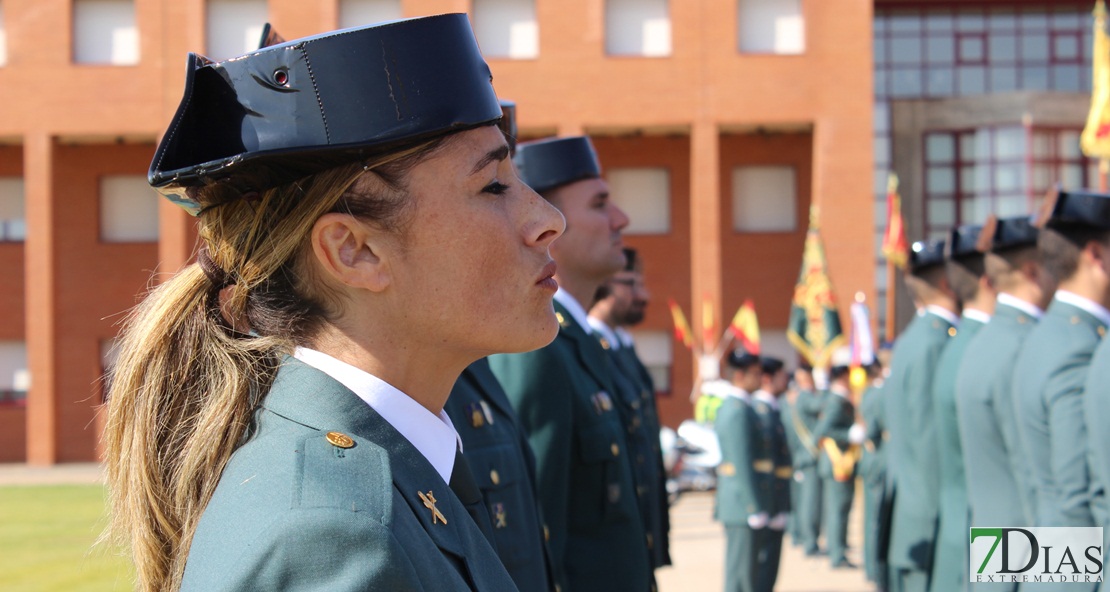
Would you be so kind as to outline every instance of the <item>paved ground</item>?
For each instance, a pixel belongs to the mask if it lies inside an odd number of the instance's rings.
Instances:
[[[656,572],[661,592],[715,592],[723,589],[724,571],[724,538],[722,526],[712,520],[713,497],[711,493],[684,494],[671,510],[671,554],[674,565]],[[862,569],[831,569],[827,557],[806,558],[800,548],[795,547],[786,539],[775,592],[870,592],[875,589],[864,577]],[[857,502],[853,508],[849,532],[849,560],[861,566],[862,526],[861,498],[857,495]]]
[[[672,511],[671,555],[675,565],[656,572],[661,592],[714,592],[723,589],[724,536],[722,526],[712,520],[713,493],[690,493],[682,496]],[[809,558],[786,540],[776,592],[870,592],[874,589],[865,579],[861,569],[832,570],[826,557]],[[0,464],[0,485],[67,484],[85,484],[102,482],[102,470],[99,464],[71,464],[48,468],[30,467],[20,464]],[[860,496],[853,508],[849,533],[849,559],[860,565],[861,531]]]

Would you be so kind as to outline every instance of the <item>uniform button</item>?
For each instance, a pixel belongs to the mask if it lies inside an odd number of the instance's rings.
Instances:
[[[543,527],[544,540],[546,542],[550,540],[550,532],[548,526],[545,524]]]
[[[559,584],[555,584],[554,588],[555,592],[561,592],[561,588]]]
[[[493,484],[497,486],[500,482],[500,477],[498,471],[494,469],[490,471],[490,479]]]
[[[339,448],[346,449],[352,448],[355,444],[352,438],[340,432],[332,431],[326,434],[326,440],[334,446]]]
[[[651,533],[647,533],[646,536],[647,545],[649,549],[653,549],[653,537]]]
[[[620,450],[619,445],[615,442],[611,444],[611,450],[612,454],[614,457],[619,456]]]

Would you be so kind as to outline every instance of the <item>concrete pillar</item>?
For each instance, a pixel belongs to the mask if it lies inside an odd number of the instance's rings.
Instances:
[[[25,211],[27,230],[25,245],[26,291],[26,339],[31,385],[27,399],[27,463],[34,465],[50,465],[57,462],[58,435],[57,424],[58,407],[55,377],[57,372],[57,330],[56,299],[57,233],[61,229],[55,222],[57,205],[54,196],[54,139],[46,132],[37,130],[26,134],[24,148]]]
[[[690,322],[699,343],[703,340],[702,314],[704,301],[709,301],[717,328],[721,328],[722,260],[721,244],[722,222],[719,133],[716,125],[710,119],[700,119],[693,124],[691,140],[691,190],[690,194],[691,254],[691,317]],[[715,347],[715,342],[707,347]]]

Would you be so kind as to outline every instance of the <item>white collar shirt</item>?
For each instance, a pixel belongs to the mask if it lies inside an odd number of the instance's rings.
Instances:
[[[1009,306],[1017,309],[1029,315],[1038,320],[1042,318],[1044,314],[1044,310],[1037,306],[1008,293],[1003,292],[998,294],[997,299],[997,303]]]
[[[570,314],[573,319],[583,331],[587,331],[590,326],[587,313],[580,303],[567,291],[560,287],[556,292],[553,299],[566,309]]]
[[[1110,311],[1101,305],[1087,298],[1066,290],[1057,290],[1054,297],[1058,301],[1075,306],[1089,313],[1097,319],[1104,325],[1110,326]]]

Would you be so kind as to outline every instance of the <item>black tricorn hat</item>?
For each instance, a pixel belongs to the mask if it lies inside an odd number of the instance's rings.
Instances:
[[[983,225],[964,225],[953,228],[946,243],[946,255],[949,259],[959,261],[981,259],[983,254],[978,247],[978,241]]]
[[[942,265],[945,261],[945,241],[942,239],[928,239],[915,242],[911,245],[909,256],[909,266],[912,273],[918,273],[932,267]]]
[[[733,350],[729,355],[727,359],[727,363],[730,367],[741,370],[746,370],[754,366],[760,365],[760,357],[742,350]]]
[[[189,54],[184,97],[156,152],[148,174],[150,184],[194,215],[201,209],[194,196],[197,187],[228,181],[243,191],[267,188],[236,186],[236,173],[255,167],[269,167],[274,185],[292,180],[344,162],[352,162],[390,146],[406,144],[494,122],[503,114],[492,86],[490,70],[481,56],[466,14],[447,14],[342,30],[268,46],[241,57],[215,62],[196,54]],[[304,154],[322,158],[299,160]]]
[[[1065,230],[1076,228],[1085,228],[1099,230],[1110,230],[1110,195],[1088,191],[1071,191],[1057,190],[1046,198],[1040,222],[1043,227]]]
[[[997,218],[991,215],[988,219],[980,236],[979,246],[982,250],[997,253],[1025,247],[1036,247],[1039,231],[1030,216],[1021,216],[1005,218]]]
[[[601,177],[601,167],[595,151],[588,137],[584,136],[552,138],[523,143],[518,146],[514,160],[522,180],[537,193],[542,193],[560,186],[586,179]]]

